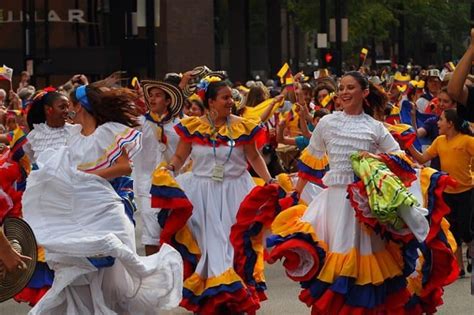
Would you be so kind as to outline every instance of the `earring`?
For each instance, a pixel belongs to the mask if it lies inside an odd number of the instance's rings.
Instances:
[[[218,112],[216,110],[212,108],[212,109],[209,110],[209,114],[210,118],[214,121],[216,120],[218,116]]]
[[[69,111],[68,114],[68,118],[72,120],[73,119],[76,117],[77,113],[73,110],[71,111]]]

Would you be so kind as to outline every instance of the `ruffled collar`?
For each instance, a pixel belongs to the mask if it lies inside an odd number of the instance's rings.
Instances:
[[[175,126],[175,129],[182,139],[189,141],[196,141],[199,143],[207,145],[212,145],[213,141],[216,145],[223,144],[227,144],[231,141],[235,142],[235,145],[243,144],[255,141],[255,137],[264,131],[261,126],[253,121],[241,118],[242,119],[236,119],[215,129],[211,125],[208,121],[197,117],[189,117],[181,120],[181,122]]]

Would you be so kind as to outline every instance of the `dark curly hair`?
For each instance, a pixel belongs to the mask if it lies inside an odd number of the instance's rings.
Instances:
[[[45,107],[47,106],[51,107],[55,101],[61,98],[66,96],[56,91],[46,92],[42,90],[36,93],[33,97],[31,102],[28,108],[27,117],[27,123],[31,131],[34,129],[34,124],[38,124],[45,123],[46,121]]]
[[[140,125],[138,119],[140,115],[139,111],[135,105],[135,101],[139,96],[133,91],[127,88],[115,88],[111,89],[102,87],[102,89],[93,85],[88,85],[86,88],[86,94],[92,109],[89,113],[94,116],[98,125],[101,125],[108,122],[117,122],[130,127],[136,127]],[[72,103],[77,103],[79,102],[76,96],[77,87],[71,92],[70,96]]]

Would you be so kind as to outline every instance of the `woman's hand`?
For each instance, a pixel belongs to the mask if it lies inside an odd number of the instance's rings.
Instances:
[[[371,153],[367,151],[360,151],[359,154],[360,157],[363,158],[372,158],[380,161],[382,160],[381,157],[375,154]]]
[[[0,229],[0,274],[7,272],[12,272],[16,270],[22,270],[26,269],[26,265],[25,261],[31,260],[31,258],[20,254],[16,251],[13,248]]]

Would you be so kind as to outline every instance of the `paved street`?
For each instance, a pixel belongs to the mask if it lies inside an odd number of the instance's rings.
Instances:
[[[267,272],[268,296],[268,300],[262,303],[262,307],[258,313],[263,315],[278,314],[292,315],[301,314],[310,314],[310,310],[298,300],[299,288],[297,284],[287,279],[280,264],[268,266]],[[467,315],[473,314],[474,306],[474,296],[470,296],[470,278],[465,278],[457,281],[446,289],[444,300],[445,304],[440,309],[438,314],[447,315],[455,314],[458,315]],[[27,314],[29,307],[22,304],[21,305],[13,301],[10,301],[0,304],[0,315],[22,315]],[[182,309],[177,309],[172,311],[160,313],[162,315],[192,314]],[[139,248],[139,252],[143,253],[143,248]],[[136,242],[139,243],[138,237]]]

